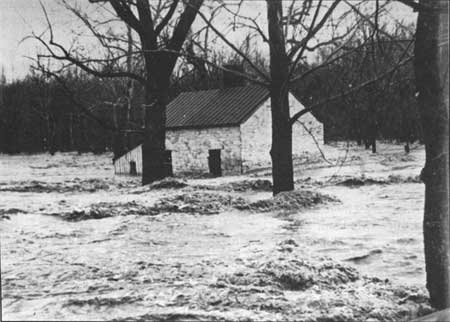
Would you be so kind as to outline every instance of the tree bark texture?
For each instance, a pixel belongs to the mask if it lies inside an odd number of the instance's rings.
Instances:
[[[145,97],[145,126],[142,150],[143,163],[142,184],[144,185],[163,178],[169,175],[168,169],[165,168],[164,155],[165,157],[165,137],[166,107],[168,102],[168,98],[170,82],[170,77],[177,61],[178,55],[166,52],[158,52],[159,49],[157,36],[159,32],[158,27],[154,27],[148,3],[146,0],[140,0],[136,2],[142,29],[139,27],[139,35],[142,46],[146,72]],[[184,10],[179,19],[177,24],[174,28],[172,36],[167,45],[168,51],[178,52],[180,51],[199,10],[203,3],[203,0],[190,0],[186,5]],[[175,6],[179,2],[173,2]]]
[[[145,89],[145,123],[144,138],[142,147],[143,169],[142,183],[144,185],[163,178],[167,176],[164,166],[165,136],[166,108],[168,96],[168,76],[166,81],[160,83],[157,88],[151,86]]]
[[[426,10],[420,9],[417,24],[414,64],[420,109],[426,152],[426,163],[421,175],[425,185],[425,203],[423,227],[427,283],[431,303],[435,308],[442,309],[450,306],[449,246],[450,242],[449,201],[449,116],[448,97],[448,14],[443,14],[436,10]],[[448,7],[448,1],[420,0],[421,4],[436,8],[444,6]],[[440,47],[440,33],[447,36],[442,38]]]
[[[267,0],[268,25],[270,44],[270,59],[271,81],[270,93],[271,103],[272,127],[272,146],[270,151],[272,162],[273,190],[274,195],[283,191],[290,191],[294,189],[293,176],[292,147],[292,128],[290,124],[289,97],[289,61],[285,47],[285,42],[281,20],[282,18],[282,0]]]

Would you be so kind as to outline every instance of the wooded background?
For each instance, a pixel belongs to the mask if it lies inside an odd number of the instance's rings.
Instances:
[[[114,144],[118,145],[118,154],[142,143],[143,91],[141,84],[125,79],[99,79],[74,68],[58,76],[59,80],[34,70],[24,79],[8,83],[2,75],[0,85],[0,153],[26,153],[66,151],[91,152],[100,153],[114,150]],[[423,140],[417,104],[413,66],[410,62],[390,77],[376,83],[354,94],[345,96],[325,104],[313,113],[325,125],[325,141],[350,140],[361,144],[373,135],[379,140],[391,140],[397,142],[417,142]],[[385,68],[391,64],[400,53],[395,43],[387,39],[380,39],[375,43],[355,50],[354,54],[336,62],[295,83],[291,88],[305,105],[340,93],[351,83],[358,84],[367,80],[371,70]],[[170,99],[175,98],[180,92],[219,88],[223,86],[223,71],[216,69],[207,70],[194,65],[190,72],[180,77],[173,77],[170,88]],[[215,58],[218,65],[242,64],[236,56]],[[398,43],[406,42],[407,35],[403,34],[397,38]],[[299,70],[307,70],[315,67],[302,65]],[[375,62],[372,57],[373,50],[377,52]],[[355,48],[361,45],[354,43]]]

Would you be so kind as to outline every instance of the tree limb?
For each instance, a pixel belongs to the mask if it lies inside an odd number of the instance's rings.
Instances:
[[[40,3],[46,20],[48,25],[50,36],[49,45],[41,37],[33,33],[33,38],[39,41],[47,50],[50,54],[52,58],[63,61],[68,61],[77,66],[81,69],[93,75],[101,78],[105,78],[126,77],[134,79],[142,83],[145,83],[145,79],[138,75],[130,72],[116,71],[118,72],[106,71],[99,71],[92,68],[71,55],[63,46],[59,44],[54,41],[54,35],[52,27],[46,10],[42,3]],[[59,55],[49,46],[53,46],[59,49],[64,55]],[[45,57],[42,55],[38,55],[38,57]]]
[[[348,95],[359,91],[366,87],[371,85],[386,77],[390,75],[402,66],[412,61],[413,57],[409,57],[404,60],[386,72],[372,79],[362,83],[359,85],[351,89],[340,94],[329,97],[318,102],[296,113],[291,117],[290,124],[294,124],[302,115],[306,114],[315,110],[323,105],[344,97]]]
[[[334,0],[333,4],[330,7],[321,19],[316,26],[311,26],[311,28],[305,38],[301,40],[298,44],[291,49],[289,54],[287,56],[291,59],[295,56],[297,52],[303,48],[317,33],[323,26],[329,17],[337,6],[341,1],[342,0]],[[293,68],[295,68],[295,64],[294,63]],[[297,63],[299,59],[297,58]]]
[[[221,39],[241,57],[244,61],[248,63],[251,68],[257,72],[265,81],[270,82],[270,78],[253,63],[250,58],[246,55],[233,44],[219,31],[215,27],[205,16],[202,12],[198,12],[199,15],[204,21],[219,37]]]
[[[168,23],[172,17],[174,13],[179,2],[179,0],[174,0],[171,5],[170,9],[158,25],[156,26],[155,30],[155,34],[158,35],[159,35],[162,30]]]
[[[121,19],[132,28],[137,32],[140,34],[142,33],[142,27],[139,21],[131,10],[123,1],[124,0],[108,0],[111,5],[120,19]]]

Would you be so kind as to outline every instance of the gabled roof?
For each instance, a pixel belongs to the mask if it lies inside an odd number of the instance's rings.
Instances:
[[[166,126],[169,129],[182,128],[200,128],[239,125],[248,119],[252,114],[263,102],[269,98],[269,90],[263,86],[253,85],[248,86],[209,90],[190,92],[183,92],[168,104],[166,111]]]

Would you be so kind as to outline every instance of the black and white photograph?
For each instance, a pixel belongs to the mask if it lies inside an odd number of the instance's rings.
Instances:
[[[449,32],[449,0],[0,0],[0,321],[79,321],[228,322],[302,321],[309,322],[450,322]]]

